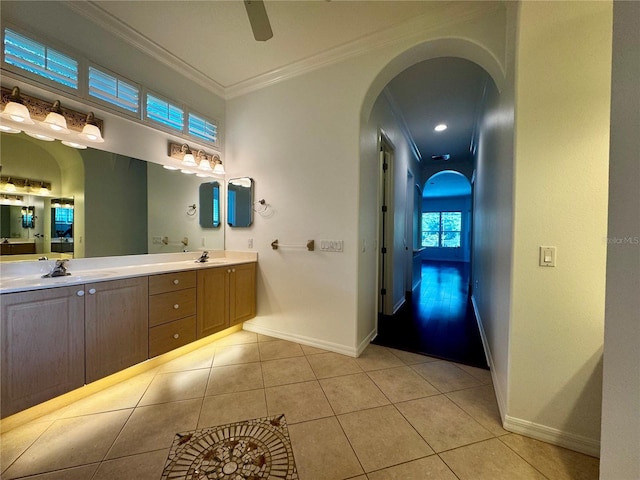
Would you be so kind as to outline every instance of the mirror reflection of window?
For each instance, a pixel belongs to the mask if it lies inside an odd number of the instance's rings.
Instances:
[[[25,207],[22,207],[21,211],[22,219],[22,228],[35,228],[34,218],[34,214],[35,210],[33,206],[29,206]]]
[[[249,227],[253,221],[253,179],[246,177],[230,179],[227,188],[227,223],[232,227]]]
[[[215,228],[220,226],[220,187],[219,182],[215,181],[211,182],[202,183],[199,188],[199,200],[200,204],[199,211],[200,212],[199,223],[202,228]]]

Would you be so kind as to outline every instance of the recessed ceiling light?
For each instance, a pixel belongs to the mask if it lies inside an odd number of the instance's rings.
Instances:
[[[440,132],[446,130],[448,128],[446,124],[439,124],[433,129],[437,132]]]

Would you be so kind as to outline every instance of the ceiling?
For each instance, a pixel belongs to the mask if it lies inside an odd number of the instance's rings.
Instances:
[[[385,32],[397,31],[417,16],[426,15],[460,3],[441,1],[362,1],[324,0],[290,1],[266,0],[265,5],[274,34],[270,40],[262,43],[254,40],[243,1],[104,1],[64,2],[68,7],[126,39],[133,45],[169,59],[172,64],[183,71],[190,70],[208,81],[215,93],[227,92],[249,82],[285,71],[294,71],[302,65],[340,57],[340,53],[362,48]],[[431,155],[450,154],[450,160],[442,162],[470,161],[476,121],[481,106],[483,90],[489,77],[483,69],[465,59],[439,58],[417,64],[407,69],[390,82],[385,93],[424,163],[432,162]],[[449,129],[440,133],[432,131],[437,123],[446,123]]]

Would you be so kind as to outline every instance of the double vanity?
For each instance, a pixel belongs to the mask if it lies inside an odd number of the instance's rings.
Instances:
[[[196,262],[200,255],[195,252],[78,259],[71,260],[65,266],[67,275],[43,277],[54,270],[56,261],[15,262],[0,265],[0,301],[2,329],[1,418],[6,417],[164,353],[198,340],[254,317],[256,313],[256,276],[257,254],[250,252],[217,251],[210,254],[206,261]]]

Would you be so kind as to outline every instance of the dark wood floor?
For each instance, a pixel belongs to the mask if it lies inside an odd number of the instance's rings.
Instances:
[[[373,343],[432,356],[487,369],[487,365],[479,331],[470,298],[469,285],[469,264],[464,262],[423,262],[421,283],[399,311],[392,316],[380,316],[378,326],[378,335]]]

